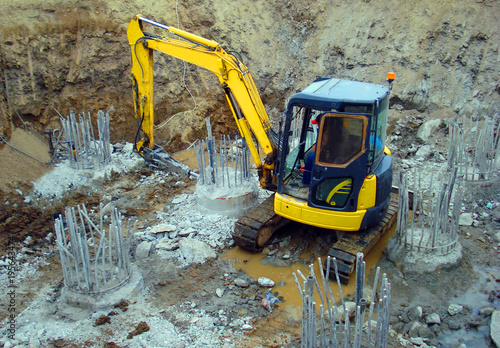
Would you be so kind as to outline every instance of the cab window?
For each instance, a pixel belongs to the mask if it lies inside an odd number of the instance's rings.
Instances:
[[[319,140],[319,144],[317,152],[317,161],[323,165],[340,166],[346,165],[364,152],[364,138],[367,121],[366,117],[359,115],[348,115],[328,113],[322,116],[321,122]]]

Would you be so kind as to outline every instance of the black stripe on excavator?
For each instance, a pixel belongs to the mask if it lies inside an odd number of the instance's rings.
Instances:
[[[225,86],[223,86],[224,91],[228,97],[228,98],[231,103],[231,105],[236,114],[238,119],[240,119],[244,118],[244,116],[231,91],[229,87]]]

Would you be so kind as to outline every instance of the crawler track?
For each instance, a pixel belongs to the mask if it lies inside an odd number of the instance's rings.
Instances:
[[[366,255],[374,246],[378,242],[382,236],[390,230],[397,220],[398,204],[398,195],[393,193],[391,197],[391,202],[384,216],[378,224],[364,231],[353,233],[345,232],[340,238],[332,247],[329,251],[328,256],[336,258],[341,283],[348,284],[349,280],[349,276],[353,273],[356,261],[356,256],[359,251]],[[331,266],[329,277],[333,280],[336,279],[334,266]]]
[[[291,221],[274,213],[274,193],[263,202],[249,211],[236,222],[232,235],[236,245],[247,250],[257,252],[263,249],[276,230],[290,222]]]

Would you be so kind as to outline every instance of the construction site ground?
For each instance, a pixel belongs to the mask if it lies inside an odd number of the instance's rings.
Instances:
[[[4,145],[0,154],[10,165],[1,167],[3,188],[0,198],[0,239],[2,256],[0,316],[3,334],[0,343],[8,347],[9,307],[9,285],[15,284],[16,343],[41,347],[199,347],[295,347],[300,345],[301,321],[301,305],[291,273],[300,268],[306,274],[308,265],[325,256],[334,237],[328,233],[293,224],[279,232],[269,247],[259,254],[248,253],[232,246],[229,236],[217,237],[211,245],[217,256],[203,263],[186,265],[172,252],[156,249],[146,258],[138,260],[134,257],[135,248],[141,240],[136,238],[131,249],[136,285],[110,294],[108,306],[99,309],[67,305],[62,297],[63,277],[57,249],[54,242],[54,216],[61,213],[65,207],[85,204],[88,208],[98,210],[99,203],[112,200],[125,215],[138,220],[137,233],[182,214],[186,221],[196,222],[195,230],[201,235],[204,225],[214,235],[234,224],[234,218],[197,212],[195,198],[196,182],[173,174],[161,173],[148,168],[127,144],[115,144],[115,155],[125,156],[128,160],[116,158],[121,169],[112,170],[97,179],[70,184],[65,193],[41,194],[33,191],[43,174],[61,170],[57,168],[45,168],[31,158]],[[464,342],[467,347],[493,346],[489,334],[489,317],[478,315],[480,309],[489,306],[498,309],[500,293],[499,231],[498,181],[485,188],[474,189],[465,196],[464,211],[474,213],[474,225],[460,227],[460,243],[463,248],[463,257],[456,264],[428,272],[406,272],[404,265],[389,261],[383,252],[386,245],[378,245],[368,261],[367,279],[373,278],[373,267],[378,266],[387,275],[392,287],[390,347],[413,346],[403,326],[411,309],[420,306],[424,314],[439,313],[444,326],[439,335],[429,336],[423,344],[457,347]],[[403,167],[419,167],[424,171],[436,170],[444,164],[437,154],[423,162],[395,156],[396,172]],[[27,146],[26,151],[41,147],[32,133],[18,129],[19,143]],[[269,291],[281,300],[270,310],[264,307],[261,301]],[[407,137],[391,138],[393,146],[409,146],[412,129],[407,127]],[[192,153],[180,152],[176,157],[196,168]],[[258,286],[258,277],[267,277],[277,282],[273,288]],[[450,304],[463,305],[463,311],[453,317],[447,313]],[[430,141],[444,145],[442,130],[434,134]],[[11,277],[7,269],[12,258],[16,266]],[[65,185],[61,182],[46,183],[55,193],[57,185]],[[401,114],[407,122],[414,118],[414,114]],[[352,286],[343,291],[348,298],[353,294]],[[77,171],[64,173],[65,177],[78,176]],[[248,283],[243,287],[235,285],[244,279]],[[260,192],[261,200],[268,193]],[[283,257],[287,251],[292,256]]]
[[[426,182],[446,167],[450,126],[452,119],[482,121],[486,117],[497,117],[500,109],[499,30],[500,2],[493,0],[404,1],[256,0],[251,2],[218,0],[178,1],[117,0],[99,1],[65,0],[0,1],[3,16],[0,26],[0,196],[0,347],[300,347],[301,303],[291,272],[308,272],[308,265],[326,254],[336,235],[292,224],[281,230],[262,253],[250,254],[232,246],[230,231],[236,219],[199,210],[195,197],[196,181],[152,170],[132,150],[138,120],[134,118],[133,82],[130,76],[132,44],[127,39],[127,25],[136,14],[214,40],[236,52],[252,74],[273,128],[277,131],[286,101],[320,76],[384,84],[388,70],[397,73],[391,89],[387,146],[393,153],[395,186],[401,171]],[[376,265],[387,275],[392,287],[389,347],[494,347],[491,336],[492,313],[500,314],[500,186],[498,173],[491,181],[465,184],[460,233],[461,257],[438,268],[433,255],[418,255],[416,264],[389,260],[383,240],[366,258],[368,285],[372,280]],[[128,285],[103,297],[109,304],[92,310],[85,301],[65,302],[62,269],[54,239],[54,218],[68,207],[84,203],[95,218],[101,202],[107,210],[111,201],[124,216],[138,221],[130,254],[134,271]],[[156,51],[154,73],[155,142],[194,168],[198,166],[192,153],[180,152],[198,139],[206,138],[206,117],[210,117],[214,136],[238,134],[238,128],[215,75]],[[75,112],[96,114],[98,110],[111,111],[110,132],[114,159],[106,170],[74,171],[65,161],[47,168],[48,148],[37,138],[42,132],[61,128],[60,118]],[[160,241],[168,232],[150,233],[157,225],[175,229],[176,239],[205,244],[206,260],[192,264],[179,251]],[[428,120],[438,125],[422,138],[416,135]],[[270,291],[279,301],[271,308],[262,300]],[[149,255],[137,246],[146,241],[157,244]],[[260,286],[259,276],[275,281],[274,287]],[[146,29],[156,35],[170,35],[158,28]],[[259,189],[259,200],[265,199],[269,193]],[[352,284],[343,291],[349,297],[353,293]],[[431,314],[434,323],[425,322]]]

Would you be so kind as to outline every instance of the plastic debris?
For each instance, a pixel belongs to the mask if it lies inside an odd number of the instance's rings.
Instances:
[[[269,293],[268,293],[265,298],[263,298],[261,302],[263,307],[270,312],[272,311],[273,305],[274,303],[279,302],[279,299],[274,296],[273,294]]]

